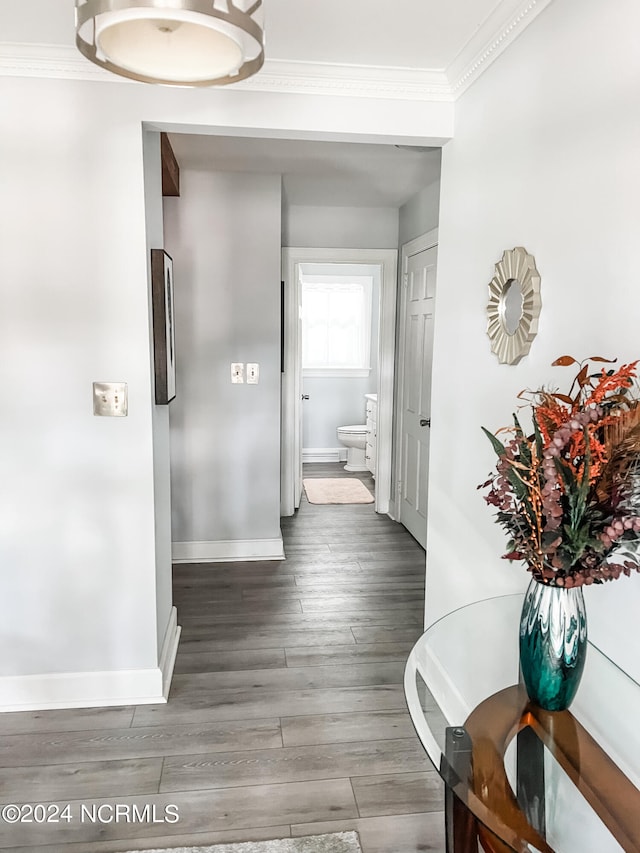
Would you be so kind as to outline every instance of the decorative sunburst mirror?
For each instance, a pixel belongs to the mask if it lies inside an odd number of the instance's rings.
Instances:
[[[488,318],[487,333],[491,341],[491,349],[498,357],[500,363],[515,364],[528,353],[538,330],[538,320],[541,308],[540,285],[540,276],[536,267],[535,258],[522,247],[504,251],[501,259],[495,266],[495,273],[489,285],[489,301],[487,307]]]

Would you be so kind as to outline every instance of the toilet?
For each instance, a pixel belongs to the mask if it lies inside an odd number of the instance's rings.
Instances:
[[[342,426],[337,428],[337,438],[343,445],[347,447],[347,462],[343,469],[350,472],[356,472],[367,471],[365,456],[367,428],[365,424],[360,425],[350,425]]]

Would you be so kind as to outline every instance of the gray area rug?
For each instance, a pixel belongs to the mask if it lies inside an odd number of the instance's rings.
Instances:
[[[139,851],[128,850],[127,853],[362,853],[357,832],[345,832],[254,842],[247,842],[200,847],[189,847],[167,848]]]

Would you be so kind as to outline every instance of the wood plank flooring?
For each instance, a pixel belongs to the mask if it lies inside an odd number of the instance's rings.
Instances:
[[[0,715],[0,803],[70,804],[70,822],[0,824],[0,851],[102,853],[295,836],[350,829],[359,831],[364,853],[444,852],[442,786],[417,739],[407,713],[402,686],[404,661],[422,629],[425,553],[401,526],[375,513],[371,505],[315,506],[304,500],[296,516],[282,521],[287,559],[281,562],[176,566],[174,570],[174,597],[183,630],[169,702],[165,705],[10,714]],[[341,465],[306,465],[305,476],[359,476],[372,489],[371,477],[345,474]]]

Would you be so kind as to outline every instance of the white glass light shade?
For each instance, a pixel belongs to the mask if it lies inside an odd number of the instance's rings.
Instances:
[[[244,79],[259,70],[264,60],[261,0],[236,0],[237,6],[230,0],[99,0],[76,0],[76,43],[81,52],[92,61],[113,72],[141,81],[189,86],[224,84]]]
[[[233,37],[206,23],[193,22],[184,14],[179,16],[161,18],[144,16],[134,18],[118,14],[104,15],[96,29],[96,42],[98,50],[108,61],[124,69],[142,76],[174,80],[178,82],[201,81],[236,73],[242,64],[243,58],[241,47]]]

